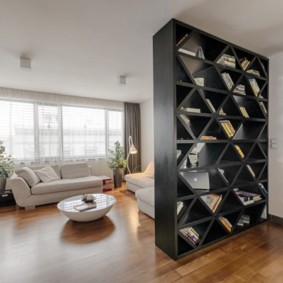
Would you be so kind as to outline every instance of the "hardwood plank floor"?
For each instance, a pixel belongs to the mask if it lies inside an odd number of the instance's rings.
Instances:
[[[117,198],[117,203],[105,218],[89,223],[79,223],[73,222],[64,217],[57,209],[56,204],[41,206],[33,210],[26,211],[12,206],[0,208],[0,283],[53,283],[124,282],[269,282],[283,282],[283,226],[270,221],[264,223],[244,232],[177,261],[172,260],[154,245],[154,220],[143,214],[138,212],[135,198],[133,193],[129,192],[124,187],[108,192]]]

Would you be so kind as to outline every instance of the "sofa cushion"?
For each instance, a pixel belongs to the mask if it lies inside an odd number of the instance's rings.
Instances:
[[[151,188],[147,188],[141,189],[136,191],[135,195],[137,199],[141,201],[146,203],[151,206],[154,206],[154,187],[149,187]]]
[[[65,164],[61,166],[61,173],[62,179],[69,179],[85,177],[89,177],[91,174],[90,175],[90,170],[88,165],[85,161],[84,163],[79,163]]]
[[[47,165],[33,165],[29,167],[33,170],[33,171],[41,169],[47,166],[49,166],[55,171],[59,178],[61,178],[60,168],[59,165],[51,165],[45,164]]]
[[[58,180],[48,183],[40,183],[32,187],[31,190],[32,194],[36,195],[52,193],[61,192],[80,189],[93,188],[100,186],[102,186],[102,180],[94,176],[90,176],[88,177],[79,178],[73,179],[62,179]]]
[[[47,183],[61,179],[59,177],[51,166],[47,166],[40,169],[34,171],[38,176],[42,182]]]
[[[125,177],[125,179],[127,183],[131,183],[137,186],[145,188],[146,187],[150,187],[154,186],[154,179],[148,176],[150,175],[143,173],[134,173],[132,174],[127,174]]]
[[[40,179],[32,169],[28,167],[24,167],[15,171],[16,174],[20,177],[24,179],[30,187],[32,187],[40,182]]]

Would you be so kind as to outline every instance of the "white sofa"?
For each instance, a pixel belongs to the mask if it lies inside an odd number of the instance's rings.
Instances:
[[[9,185],[12,191],[17,205],[26,208],[33,208],[38,205],[40,205],[57,202],[68,197],[88,193],[101,193],[103,189],[102,180],[94,176],[91,176],[91,170],[87,163],[73,163],[71,164],[57,165],[51,166],[56,173],[56,177],[53,181],[47,182],[42,182],[38,176],[37,170],[44,168],[45,165],[40,166],[26,167],[16,170],[10,180]]]
[[[132,191],[135,192],[135,195],[137,199],[138,209],[153,218],[155,217],[154,210],[154,163],[150,162],[145,171],[141,173],[128,174],[125,177],[127,188],[127,189]]]

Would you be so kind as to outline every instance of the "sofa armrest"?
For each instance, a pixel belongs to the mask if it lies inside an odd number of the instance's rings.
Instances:
[[[9,185],[12,191],[16,202],[18,206],[23,207],[25,207],[26,200],[31,196],[31,191],[29,186],[24,179],[14,174],[11,178],[9,182]]]

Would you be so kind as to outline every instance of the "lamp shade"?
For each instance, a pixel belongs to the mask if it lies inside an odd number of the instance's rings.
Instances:
[[[138,151],[137,150],[134,145],[131,145],[129,149],[129,153],[132,154],[137,154]]]

